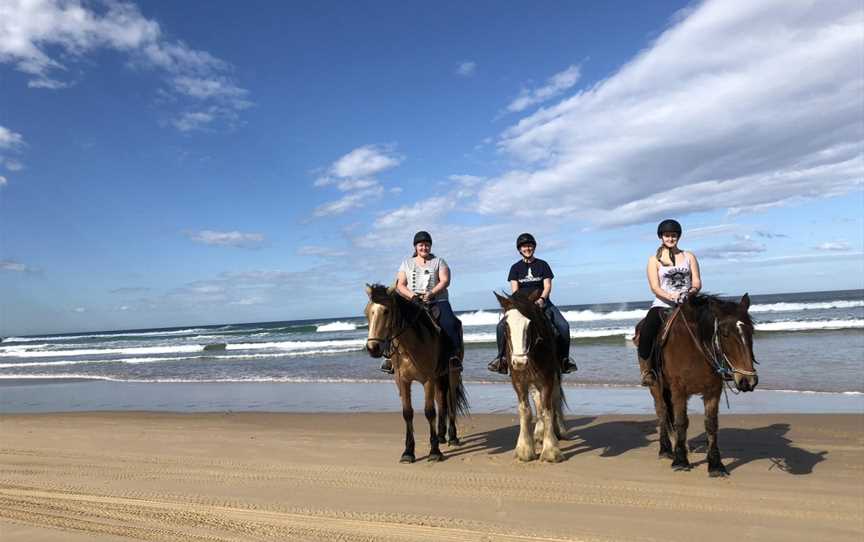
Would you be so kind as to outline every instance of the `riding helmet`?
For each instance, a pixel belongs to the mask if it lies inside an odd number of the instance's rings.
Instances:
[[[419,231],[414,235],[413,245],[417,245],[418,243],[425,242],[432,244],[432,240],[431,236],[428,232],[424,231]]]
[[[666,219],[659,223],[657,230],[657,234],[658,238],[662,237],[663,233],[676,233],[680,237],[682,233],[682,228],[679,222],[673,219]]]
[[[516,244],[517,250],[524,245],[533,245],[536,247],[537,243],[534,237],[531,233],[522,233],[517,237]]]

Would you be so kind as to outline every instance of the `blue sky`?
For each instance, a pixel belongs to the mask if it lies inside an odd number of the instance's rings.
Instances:
[[[400,2],[101,2],[0,0],[0,335],[350,316],[362,313],[364,282],[391,282],[417,228],[432,232],[435,252],[449,261],[453,272],[451,299],[457,311],[496,306],[490,290],[504,287],[517,233],[531,230],[556,274],[552,298],[560,305],[649,299],[643,267],[656,245],[656,221],[676,216],[686,227],[682,245],[700,257],[706,290],[732,294],[864,288],[864,56],[864,11],[859,2],[633,2],[457,3],[430,5]]]

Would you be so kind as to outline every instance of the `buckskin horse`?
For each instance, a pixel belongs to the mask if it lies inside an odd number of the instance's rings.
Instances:
[[[542,443],[539,457],[541,461],[558,462],[563,459],[559,446],[559,438],[564,434],[563,415],[564,394],[561,385],[561,371],[553,329],[540,308],[535,302],[541,291],[538,290],[527,296],[517,291],[511,296],[502,296],[494,292],[505,315],[507,336],[505,354],[510,370],[511,380],[519,402],[520,429],[515,452],[516,457],[522,461],[530,461],[537,458],[535,447]],[[532,390],[537,416],[533,434],[531,429],[532,415],[528,392]]]
[[[708,446],[707,458],[709,476],[714,477],[728,476],[728,472],[722,462],[718,444],[718,413],[721,394],[725,383],[733,382],[737,392],[753,391],[758,383],[758,376],[754,366],[756,362],[753,352],[753,323],[748,313],[750,302],[749,295],[745,294],[738,303],[724,300],[712,295],[699,294],[690,298],[673,310],[666,322],[655,345],[655,370],[658,377],[655,384],[649,388],[655,404],[660,436],[659,456],[672,459],[673,470],[690,470],[685,436],[688,428],[687,403],[689,396],[700,394],[703,398]],[[636,345],[642,321],[636,327]],[[674,449],[669,436],[670,432],[675,436]]]
[[[415,460],[415,445],[413,425],[413,408],[411,398],[411,384],[416,381],[422,383],[425,397],[424,412],[430,431],[430,446],[429,461],[440,461],[444,458],[438,443],[447,443],[454,446],[459,444],[455,421],[457,415],[468,414],[468,405],[460,371],[450,369],[449,361],[443,357],[444,337],[428,310],[424,307],[403,298],[392,288],[376,284],[365,286],[369,300],[364,311],[368,321],[367,352],[374,358],[379,358],[386,353],[391,357],[394,369],[394,379],[401,397],[403,418],[406,425],[405,448],[399,462],[412,464]],[[438,405],[437,419],[438,427],[436,432],[436,401]]]

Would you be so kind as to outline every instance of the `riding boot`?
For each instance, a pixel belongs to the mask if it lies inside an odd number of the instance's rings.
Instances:
[[[568,356],[561,359],[561,372],[565,375],[578,370],[577,366],[569,356]]]
[[[487,368],[489,371],[505,375],[508,374],[508,366],[506,360],[502,357],[497,357],[488,364]]]
[[[391,359],[387,357],[385,357],[379,369],[381,371],[388,374],[394,374],[394,370]]]
[[[647,387],[653,386],[656,382],[656,376],[652,366],[651,360],[647,359],[640,358],[638,359],[641,373],[641,385]]]
[[[462,361],[458,356],[452,356],[449,361],[449,370],[454,371],[462,372],[463,368]]]

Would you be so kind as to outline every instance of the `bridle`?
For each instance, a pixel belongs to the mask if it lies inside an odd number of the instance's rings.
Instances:
[[[684,313],[678,308],[680,315],[683,320],[689,335],[712,369],[724,382],[728,382],[735,374],[739,374],[743,376],[756,376],[758,372],[736,368],[723,349],[720,341],[719,326],[719,321],[715,316],[714,321],[714,332],[710,347],[702,343],[696,338]],[[730,387],[734,393],[738,393],[738,391]],[[742,322],[739,323],[742,325],[749,325]],[[745,347],[750,348],[745,342]],[[754,363],[759,363],[753,358]]]
[[[426,310],[422,308],[418,308],[417,312],[413,320],[407,325],[398,330],[398,333],[389,337],[382,338],[380,337],[367,337],[367,343],[373,341],[381,342],[387,345],[410,329],[414,327],[421,315]],[[385,325],[386,328],[391,330],[395,327],[394,322],[396,312],[394,308]],[[385,346],[385,350],[387,350],[388,346]],[[373,303],[370,299],[370,304]],[[394,307],[396,302],[394,300]]]

